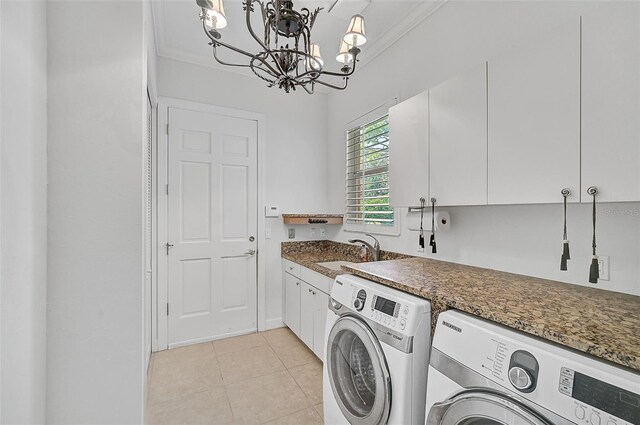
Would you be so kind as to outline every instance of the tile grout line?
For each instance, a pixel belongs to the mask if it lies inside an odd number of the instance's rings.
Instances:
[[[224,377],[222,374],[222,370],[220,366],[220,363],[218,359],[218,353],[215,347],[214,341],[210,341],[213,349],[215,360],[222,382],[222,389],[224,393],[229,410],[231,413],[232,419],[231,423],[234,424],[236,421],[234,409],[231,405],[229,395],[224,381]]]

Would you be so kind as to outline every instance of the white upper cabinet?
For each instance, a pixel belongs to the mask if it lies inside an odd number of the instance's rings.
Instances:
[[[389,157],[389,170],[390,200],[391,206],[398,207],[419,206],[421,196],[428,202],[429,198],[428,190],[429,186],[429,145],[428,141],[429,133],[429,96],[427,91],[389,108],[389,134],[390,138]]]
[[[449,80],[429,90],[429,128],[430,162],[429,169],[430,197],[435,197],[437,206],[482,205],[487,204],[487,65],[483,63],[463,75]]]
[[[598,201],[610,202],[617,201],[640,201],[640,4],[636,2],[612,2],[591,15],[583,16],[582,27],[583,35],[582,82],[583,86],[582,105],[582,184],[581,194],[583,202],[590,202],[592,198],[585,193],[589,185],[598,187]]]
[[[488,204],[500,204],[554,203],[562,201],[561,190],[567,187],[576,195],[580,190],[580,37],[579,18],[567,25],[566,30],[497,59],[489,61],[488,72]],[[580,198],[575,195],[568,199],[576,203]]]

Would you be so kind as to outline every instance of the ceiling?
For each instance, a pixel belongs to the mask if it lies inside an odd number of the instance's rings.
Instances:
[[[325,8],[319,14],[312,32],[312,42],[319,44],[325,63],[325,70],[339,71],[340,65],[335,59],[341,38],[346,31],[351,14],[360,12],[365,18],[365,28],[368,41],[362,48],[359,65],[360,69],[401,37],[408,31],[437,10],[447,0],[336,0],[294,0],[294,7],[298,10],[304,6],[312,10],[319,6]],[[151,0],[157,51],[159,56],[185,61],[242,74],[251,73],[245,69],[219,65],[212,56],[212,52],[198,16],[200,10],[194,0]],[[251,53],[259,51],[257,44],[248,33],[241,0],[224,0],[225,10],[228,26],[221,31],[223,41]],[[218,54],[221,59],[232,61],[242,61],[242,56],[220,49]],[[253,28],[261,39],[259,8],[254,14]],[[328,13],[334,3],[334,8]]]

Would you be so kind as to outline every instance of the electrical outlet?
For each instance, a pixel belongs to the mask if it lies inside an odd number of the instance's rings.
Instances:
[[[310,234],[311,239],[315,239],[316,237],[316,228],[311,228],[311,236]]]
[[[326,229],[324,228],[319,228],[318,231],[319,237],[323,238],[326,237]]]
[[[598,255],[599,279],[602,280],[608,281],[609,279],[609,256],[606,256]]]
[[[288,228],[288,238],[291,239],[295,239],[295,228]]]
[[[417,252],[420,253],[424,253],[425,251],[424,247],[423,247],[419,245],[417,247]]]

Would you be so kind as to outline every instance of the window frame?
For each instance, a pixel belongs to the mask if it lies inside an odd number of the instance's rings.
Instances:
[[[344,203],[345,216],[343,229],[345,232],[364,233],[368,233],[380,235],[400,236],[400,209],[393,207],[394,225],[384,225],[369,223],[352,223],[348,221],[347,208],[347,187],[348,182],[347,165],[349,158],[348,136],[350,131],[365,124],[373,122],[389,113],[389,108],[397,104],[397,98],[393,98],[363,115],[345,124],[343,130],[343,140],[345,151],[344,159],[345,163],[344,172],[345,172],[344,179],[345,189],[343,201]]]

